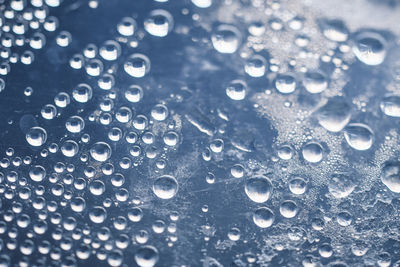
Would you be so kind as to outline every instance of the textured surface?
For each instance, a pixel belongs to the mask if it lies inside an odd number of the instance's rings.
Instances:
[[[94,1],[60,0],[0,0],[1,17],[0,54],[0,201],[0,266],[267,266],[400,266],[400,163],[399,159],[400,75],[400,5],[399,1],[235,0],[169,0],[164,1],[136,0]]]

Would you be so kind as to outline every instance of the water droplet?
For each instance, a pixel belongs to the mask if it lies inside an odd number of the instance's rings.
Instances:
[[[368,249],[368,245],[364,242],[360,240],[356,240],[355,243],[354,241],[351,247],[351,250],[354,255],[358,257],[364,256],[367,252],[369,248]]]
[[[325,75],[320,72],[316,71],[312,71],[314,72],[307,72],[304,77],[303,82],[303,84],[307,91],[313,94],[320,93],[324,91],[327,87],[328,83]]]
[[[31,96],[32,95],[34,91],[33,88],[28,86],[28,87],[25,88],[24,93],[25,96]]]
[[[85,200],[81,197],[75,197],[75,198],[71,200],[70,206],[72,211],[80,213],[81,212],[85,210],[86,204]]]
[[[170,131],[166,133],[163,138],[164,143],[168,146],[175,146],[178,142],[179,138],[178,134],[172,131]]]
[[[362,62],[367,65],[377,65],[381,64],[384,60],[386,56],[386,42],[380,34],[371,32],[364,32],[357,35],[355,39],[355,43],[353,47],[353,51],[357,58]]]
[[[140,86],[136,85],[131,85],[125,92],[125,97],[129,102],[134,103],[140,102],[140,101],[143,97],[143,90]]]
[[[241,35],[237,28],[231,25],[223,24],[218,26],[214,33],[212,34],[211,38],[213,46],[218,52],[223,53],[235,53],[239,47],[241,43]]]
[[[310,37],[309,37],[305,35],[297,35],[294,41],[295,44],[299,47],[306,47],[310,42]]]
[[[168,117],[169,111],[168,113],[168,108],[164,105],[160,104],[157,104],[152,108],[151,113],[152,118],[158,121],[163,121]]]
[[[93,60],[88,61],[86,65],[85,66],[86,73],[90,76],[96,77],[100,75],[102,72],[104,68],[103,64],[100,60],[96,59],[91,59]]]
[[[217,153],[221,153],[223,151],[224,147],[224,141],[221,139],[217,139],[213,140],[210,144],[210,148],[212,152]]]
[[[120,55],[121,51],[121,47],[120,46],[117,42],[112,40],[107,40],[100,49],[99,52],[100,56],[104,59],[110,61],[116,60]]]
[[[226,93],[227,95],[230,99],[239,101],[244,99],[246,95],[247,86],[245,82],[241,80],[235,80],[231,82],[230,83],[226,89]]]
[[[83,67],[84,63],[84,58],[83,56],[79,54],[74,54],[76,55],[73,55],[69,62],[70,66],[74,69],[81,69]]]
[[[391,96],[387,96],[383,98],[380,104],[380,108],[385,115],[393,117],[400,117],[400,96],[392,95]]]
[[[115,116],[117,120],[118,121],[122,123],[126,123],[130,121],[133,115],[131,109],[127,107],[123,107],[119,108],[115,115]]]
[[[79,133],[84,129],[85,125],[84,120],[79,116],[71,116],[71,117],[67,119],[65,125],[67,130],[72,133]]]
[[[43,145],[46,142],[47,138],[47,131],[40,127],[33,127],[27,132],[26,137],[26,139],[28,143],[32,146],[36,146],[35,147]]]
[[[383,184],[387,186],[391,191],[396,193],[400,193],[400,162],[394,161],[396,162],[387,162],[383,165],[380,178]]]
[[[115,127],[114,127],[110,129],[108,133],[108,138],[112,141],[116,142],[120,140],[122,137],[122,132],[119,128]]]
[[[132,123],[135,129],[140,130],[145,130],[148,124],[148,120],[146,116],[142,115],[139,115],[135,117]]]
[[[155,266],[159,259],[159,255],[158,251],[155,247],[148,245],[147,246],[143,246],[140,248],[138,250],[135,254],[134,258],[137,265],[141,267],[151,267]]]
[[[290,146],[286,145],[284,145],[280,147],[277,152],[280,159],[285,160],[290,160],[293,156],[293,150]]]
[[[336,198],[345,198],[351,194],[355,188],[355,184],[352,178],[349,176],[342,174],[334,174],[329,182],[328,187],[329,192]]]
[[[103,162],[107,160],[111,157],[111,148],[107,143],[101,142],[97,142],[92,146],[90,150],[90,154],[92,157],[94,159],[100,162]]]
[[[168,33],[172,30],[174,22],[171,14],[165,10],[157,9],[158,10],[153,10],[149,15],[149,16],[144,22],[144,27],[146,31],[150,34],[154,36],[160,37],[164,37],[168,35]]]
[[[103,182],[99,180],[94,180],[90,183],[89,188],[90,193],[96,196],[98,196],[102,195],[105,191],[105,186]]]
[[[288,218],[293,218],[297,215],[298,211],[298,209],[297,205],[294,201],[288,200],[283,202],[282,202],[280,206],[280,212],[283,217]]]
[[[116,249],[115,249],[109,253],[107,257],[107,262],[110,266],[114,267],[121,266],[121,265],[123,262],[123,255],[121,251]]]
[[[232,241],[238,241],[240,238],[240,230],[238,228],[234,227],[228,232],[228,238]]]
[[[332,41],[339,42],[344,42],[348,39],[349,33],[349,31],[343,21],[336,19],[332,19],[334,20],[326,20],[322,21],[321,26],[323,35],[328,39]]]
[[[350,225],[352,221],[352,217],[350,213],[346,212],[342,212],[338,213],[336,220],[340,226],[348,226]]]
[[[214,184],[215,182],[215,175],[212,173],[208,172],[205,178],[207,183],[210,184]]]
[[[270,181],[267,177],[261,176],[258,176],[247,179],[245,183],[245,192],[248,197],[253,201],[257,203],[261,203],[265,202],[269,199],[272,192],[272,185]]]
[[[124,69],[126,73],[133,77],[138,78],[144,77],[150,70],[150,61],[147,56],[146,56],[142,54],[136,53],[129,56],[129,57],[124,64]]]
[[[70,97],[67,93],[63,92],[61,92],[57,94],[54,99],[54,102],[57,107],[64,108],[70,104]]]
[[[178,190],[178,183],[174,177],[169,175],[163,175],[155,180],[153,184],[153,191],[156,196],[161,199],[169,199],[173,198],[176,194]]]
[[[350,112],[350,106],[346,103],[344,99],[340,98],[333,98],[329,99],[327,103],[317,111],[317,119],[320,125],[329,131],[334,132],[338,132],[342,130],[346,126],[350,120],[351,115]]]
[[[79,150],[79,146],[75,141],[71,140],[67,140],[61,147],[61,151],[64,156],[69,157],[73,157],[77,154]]]
[[[121,35],[126,36],[132,36],[134,33],[137,27],[136,21],[132,18],[128,17],[123,17],[125,18],[122,18],[121,22],[119,22],[117,26],[117,30]]]
[[[240,164],[235,164],[230,170],[231,175],[236,178],[242,178],[244,175],[244,169],[242,165]]]
[[[330,257],[333,255],[333,251],[331,246],[329,244],[325,243],[321,245],[318,251],[321,257],[325,258],[329,258]]]
[[[44,35],[41,33],[37,32],[32,35],[32,36],[29,43],[32,48],[35,49],[42,49],[45,44],[46,40]]]
[[[87,103],[92,97],[92,88],[87,84],[82,83],[80,84],[79,84],[74,88],[72,92],[72,96],[74,99],[76,101],[80,103]]]
[[[386,252],[381,252],[377,257],[377,265],[380,267],[390,267],[392,262],[390,253]]]
[[[104,222],[107,216],[107,213],[105,209],[99,206],[95,206],[89,213],[89,216],[90,220],[94,223],[99,224]]]
[[[191,2],[195,5],[200,8],[207,8],[211,6],[212,4],[212,0],[191,0]]]
[[[86,58],[90,58],[91,59],[96,57],[98,50],[96,45],[92,44],[88,44],[85,48],[83,52],[83,53]]]
[[[295,91],[296,87],[296,81],[294,77],[290,74],[278,74],[275,80],[275,88],[281,93],[285,94],[289,94]]]
[[[109,90],[112,89],[115,84],[115,78],[111,74],[105,73],[98,79],[98,85],[101,89],[105,90]]]
[[[359,123],[352,123],[348,125],[345,127],[344,132],[345,139],[350,146],[351,147],[357,150],[368,150],[372,145],[374,141],[374,136],[373,132],[367,125]]]
[[[303,26],[305,19],[301,17],[297,16],[293,18],[288,22],[288,26],[293,30],[297,30],[295,31],[302,29],[303,27]]]
[[[66,31],[61,31],[56,38],[56,43],[61,47],[68,47],[72,40],[72,37],[70,33]]]
[[[2,92],[5,88],[5,82],[1,77],[0,79],[0,92]]]
[[[29,176],[32,180],[36,182],[40,182],[43,181],[46,175],[46,171],[45,171],[44,167],[43,167],[39,165],[34,165],[36,166],[32,166],[29,171]]]
[[[54,118],[57,114],[57,110],[55,106],[50,104],[46,104],[41,110],[41,116],[45,119],[50,120]]]
[[[264,34],[266,29],[263,23],[258,21],[251,23],[248,28],[249,33],[254,36],[260,36]]]
[[[303,178],[299,177],[294,177],[296,178],[291,179],[289,183],[289,188],[292,193],[296,195],[300,195],[304,194],[307,188],[307,184],[305,180]]]
[[[265,207],[259,207],[253,214],[253,221],[258,227],[262,228],[266,228],[271,227],[275,219],[275,216],[273,212],[269,208]]]
[[[311,143],[306,144],[302,149],[302,154],[304,159],[309,162],[313,163],[317,163],[321,161],[323,157],[323,150],[322,146],[318,143],[311,142]]]
[[[254,77],[261,77],[265,74],[267,65],[265,58],[259,55],[255,55],[247,59],[245,66],[245,71],[249,76]]]

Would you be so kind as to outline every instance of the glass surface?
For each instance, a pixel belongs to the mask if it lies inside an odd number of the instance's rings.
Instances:
[[[140,0],[0,0],[0,266],[214,266],[400,266],[400,133],[400,2],[396,0]]]

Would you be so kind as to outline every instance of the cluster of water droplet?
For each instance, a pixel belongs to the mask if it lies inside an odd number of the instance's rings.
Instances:
[[[1,36],[0,39],[1,45],[0,56],[1,56],[0,71],[0,92],[4,90],[6,86],[6,81],[5,77],[9,74],[12,65],[19,63],[26,65],[30,65],[34,60],[36,50],[40,50],[45,47],[47,40],[46,36],[53,32],[57,32],[59,28],[59,21],[56,17],[51,15],[52,10],[60,6],[61,0],[31,0],[27,1],[17,0],[11,0],[1,2],[0,31]],[[69,35],[69,32],[61,31],[59,35]],[[30,95],[29,90],[24,93]]]

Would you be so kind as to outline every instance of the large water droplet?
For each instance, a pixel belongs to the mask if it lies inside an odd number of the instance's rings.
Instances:
[[[121,21],[117,26],[117,30],[121,35],[126,36],[132,36],[134,33],[137,27],[136,22],[133,18],[129,17],[123,17]]]
[[[191,0],[191,2],[195,5],[200,8],[207,8],[211,6],[212,4],[212,0]]]
[[[104,222],[107,216],[107,212],[106,211],[103,207],[97,206],[96,206],[89,212],[89,216],[90,220],[94,223],[99,224]]]
[[[140,86],[136,85],[131,85],[125,92],[125,97],[129,102],[134,103],[140,102],[140,101],[143,97],[143,90]]]
[[[370,65],[377,65],[381,64],[384,60],[386,56],[386,42],[380,34],[372,32],[365,32],[357,35],[355,39],[355,43],[353,47],[353,51],[356,56],[359,60],[365,64]]]
[[[344,131],[344,135],[347,142],[351,147],[357,150],[365,150],[369,149],[372,145],[374,140],[374,136],[373,132],[367,125],[359,123],[352,123],[347,126],[346,127]]]
[[[223,53],[234,53],[238,49],[241,42],[241,35],[237,28],[231,25],[223,24],[224,25],[219,25],[216,30],[212,35],[211,38],[213,46],[218,52]]]
[[[283,217],[288,218],[293,218],[297,215],[298,211],[298,209],[297,205],[294,201],[288,200],[283,202],[282,202],[280,206],[280,212]]]
[[[111,148],[107,143],[101,142],[97,142],[92,146],[90,150],[90,154],[93,158],[94,159],[98,161],[103,162],[109,159],[111,155]]]
[[[168,109],[165,105],[161,104],[157,104],[152,108],[151,113],[152,118],[158,121],[162,121],[166,119],[167,118],[169,113]]]
[[[273,212],[269,208],[265,207],[259,207],[253,214],[253,221],[258,227],[262,228],[266,228],[270,227],[273,223],[275,219],[275,216]]]
[[[262,203],[267,201],[270,197],[272,190],[272,185],[270,181],[267,177],[261,176],[256,176],[258,177],[253,177],[246,180],[245,185],[245,192],[248,197],[253,201],[257,203]]]
[[[40,182],[43,181],[46,175],[46,171],[45,171],[44,167],[43,167],[39,165],[34,165],[36,166],[32,166],[29,171],[29,176],[32,180],[36,182]]]
[[[33,127],[27,132],[26,137],[26,139],[28,143],[32,146],[36,146],[35,147],[43,145],[46,142],[47,138],[47,134],[46,130],[40,127]]]
[[[382,183],[386,185],[391,191],[396,193],[400,193],[400,162],[396,161],[392,162],[387,162],[383,165],[381,173],[381,179]]]
[[[306,90],[311,93],[314,94],[323,92],[327,87],[328,84],[326,76],[320,72],[316,71],[312,71],[314,72],[307,72],[304,77],[303,82],[303,84]]]
[[[255,55],[247,59],[245,66],[245,71],[249,76],[254,77],[261,77],[265,74],[267,65],[265,58],[259,55]]]
[[[171,14],[165,10],[157,9],[158,10],[153,10],[149,15],[149,16],[144,22],[144,27],[146,31],[150,34],[154,36],[160,37],[164,37],[168,35],[168,33],[172,30],[174,22]]]
[[[150,70],[150,61],[147,56],[146,56],[142,54],[136,53],[129,56],[129,57],[124,64],[124,69],[126,73],[133,77],[138,78],[144,77]]]
[[[70,116],[72,117],[68,118],[65,124],[67,130],[72,133],[77,133],[81,132],[84,128],[85,124],[83,119],[79,116]]]
[[[318,143],[311,142],[311,143],[306,144],[302,149],[302,154],[304,159],[309,162],[313,163],[317,163],[321,161],[323,157],[323,150],[322,146]]]
[[[351,214],[345,211],[343,212],[338,213],[336,220],[340,226],[344,226],[342,227],[348,226],[350,225],[352,221],[352,217]]]
[[[72,92],[72,96],[74,99],[76,101],[80,103],[85,103],[89,101],[92,97],[92,88],[87,84],[81,83],[74,88]]]
[[[240,80],[234,80],[228,85],[226,89],[226,93],[227,95],[230,99],[239,101],[244,99],[246,95],[247,86],[245,82]]]
[[[296,81],[294,77],[290,74],[278,74],[275,80],[275,88],[281,93],[285,94],[289,94],[295,91],[296,87]]]
[[[348,39],[349,31],[343,21],[336,19],[332,19],[334,20],[326,20],[322,21],[321,25],[322,31],[325,37],[330,40],[332,41],[339,42],[344,42]]]
[[[64,156],[69,157],[73,157],[77,154],[79,150],[79,146],[75,141],[71,140],[67,140],[61,147],[61,151]]]
[[[380,108],[385,115],[393,117],[400,117],[400,96],[394,95],[390,95],[392,96],[387,96],[383,98],[380,104]]]
[[[158,262],[159,258],[158,250],[154,247],[149,245],[139,248],[138,250],[135,254],[134,258],[137,265],[141,267],[152,267]]]
[[[296,178],[291,179],[289,183],[289,188],[292,193],[298,195],[304,194],[307,188],[307,184],[305,180],[303,178],[299,177],[294,177]]]
[[[155,180],[153,184],[153,191],[156,196],[161,199],[169,199],[173,198],[176,194],[178,190],[178,183],[175,178],[169,175],[163,175]]]
[[[344,99],[340,98],[333,98],[329,99],[327,103],[317,111],[317,119],[320,125],[329,131],[334,132],[338,132],[342,130],[346,126],[350,120],[351,115],[350,112],[350,106],[346,103]]]
[[[355,184],[353,179],[349,176],[342,174],[334,174],[329,182],[328,187],[329,192],[336,198],[344,198],[351,194],[355,188]]]
[[[108,40],[110,41],[106,41],[99,51],[100,56],[104,59],[110,61],[116,60],[119,56],[121,52],[121,48],[119,44],[116,42],[112,40]]]

